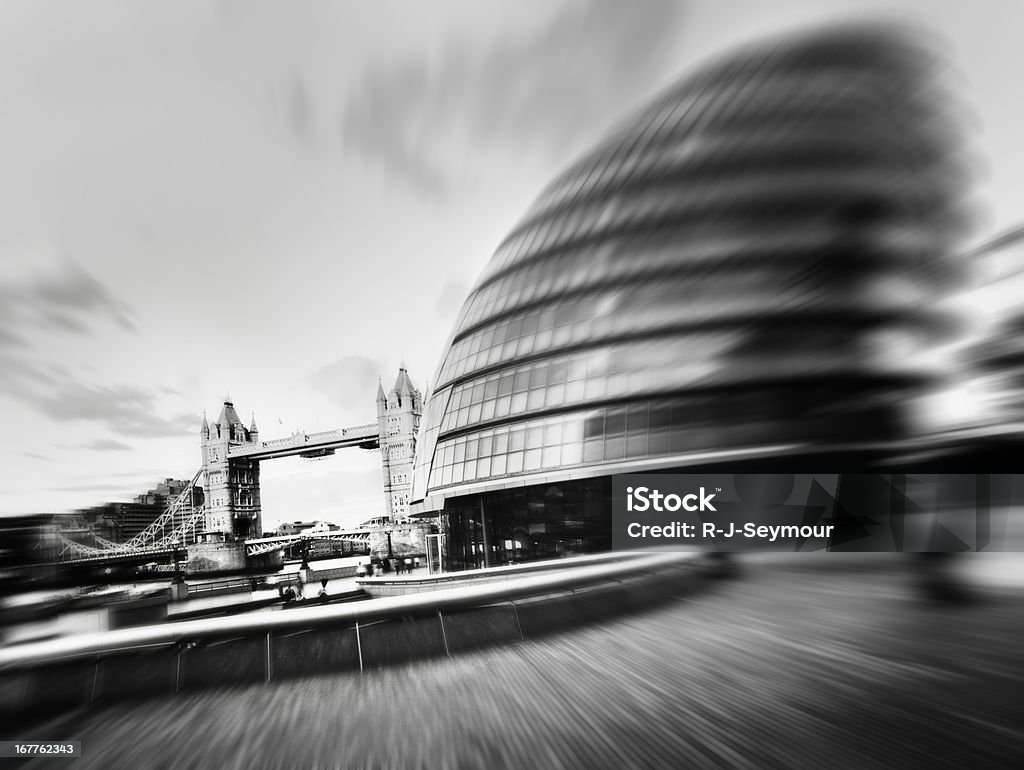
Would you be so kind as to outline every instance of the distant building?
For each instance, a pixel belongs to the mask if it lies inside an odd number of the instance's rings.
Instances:
[[[97,535],[117,543],[127,542],[142,532],[164,513],[166,509],[189,485],[188,481],[167,478],[154,488],[137,496],[130,502],[111,502],[78,511],[75,515],[82,518]]]
[[[393,517],[387,516],[378,516],[362,522],[359,526],[360,528],[383,527],[395,525],[397,522]]]
[[[7,573],[7,570],[29,564],[54,561],[58,559],[61,547],[58,534],[63,517],[51,514],[34,514],[5,517],[0,517],[0,586],[15,578],[15,572]]]
[[[280,536],[289,536],[296,535],[308,530],[316,528],[318,522],[311,522],[295,521],[281,524],[278,528],[276,534]]]

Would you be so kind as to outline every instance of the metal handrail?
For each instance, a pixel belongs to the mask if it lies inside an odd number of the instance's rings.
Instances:
[[[141,648],[177,645],[214,638],[264,635],[272,632],[363,623],[492,604],[599,582],[625,579],[679,565],[693,559],[695,554],[673,552],[653,554],[621,553],[623,561],[590,566],[571,566],[568,559],[557,563],[566,568],[554,573],[508,580],[493,584],[477,585],[355,603],[297,608],[287,612],[186,621],[175,624],[132,628],[77,636],[23,645],[13,649],[0,649],[0,672],[28,668],[34,665],[113,655]]]

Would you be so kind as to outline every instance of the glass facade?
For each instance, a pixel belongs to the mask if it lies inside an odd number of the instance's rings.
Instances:
[[[607,515],[612,493],[610,476],[549,485],[539,485],[460,498],[445,509],[447,521],[445,540],[446,567],[450,570],[472,569],[540,559],[552,559],[573,554],[607,551],[611,549],[611,526]]]
[[[631,461],[676,468],[707,461],[709,453],[780,448],[806,455],[836,444],[882,443],[907,435],[906,403],[935,376],[927,355],[951,326],[932,301],[958,274],[953,237],[962,223],[952,139],[926,54],[897,35],[858,30],[784,42],[721,60],[671,88],[553,182],[496,251],[462,308],[426,408],[412,491],[423,513],[442,510],[462,539],[449,542],[453,561],[466,566],[480,559],[480,542],[470,531],[486,519],[519,534],[489,548],[497,560],[597,548],[600,528],[576,527],[578,500],[599,499],[592,485]],[[540,521],[566,536],[554,541],[526,537]],[[546,515],[550,492],[568,514]]]

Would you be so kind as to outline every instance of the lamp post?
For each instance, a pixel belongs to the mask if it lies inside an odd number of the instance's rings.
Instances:
[[[180,548],[181,542],[176,539],[172,541],[174,565],[174,574],[173,583],[178,584],[184,583],[180,568]]]
[[[171,601],[185,601],[188,597],[188,588],[184,581],[180,564],[180,550],[181,542],[176,539],[171,542],[173,551],[174,567],[174,575],[170,590],[170,595]]]
[[[388,557],[390,560],[393,556],[392,540],[391,538],[392,534],[392,530],[386,530],[385,533],[387,537],[388,543]]]

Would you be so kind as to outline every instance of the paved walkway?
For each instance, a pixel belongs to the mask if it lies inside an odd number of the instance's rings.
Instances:
[[[874,557],[871,569],[854,566],[857,556],[748,563],[738,579],[715,583],[654,610],[600,625],[456,658],[352,675],[339,674],[230,691],[205,692],[83,713],[32,733],[35,738],[83,740],[84,757],[73,762],[76,768],[582,768],[738,767],[742,768],[1011,767],[1024,755],[1024,605],[1019,594],[1004,594],[956,608],[923,604],[915,594],[904,559]]]

